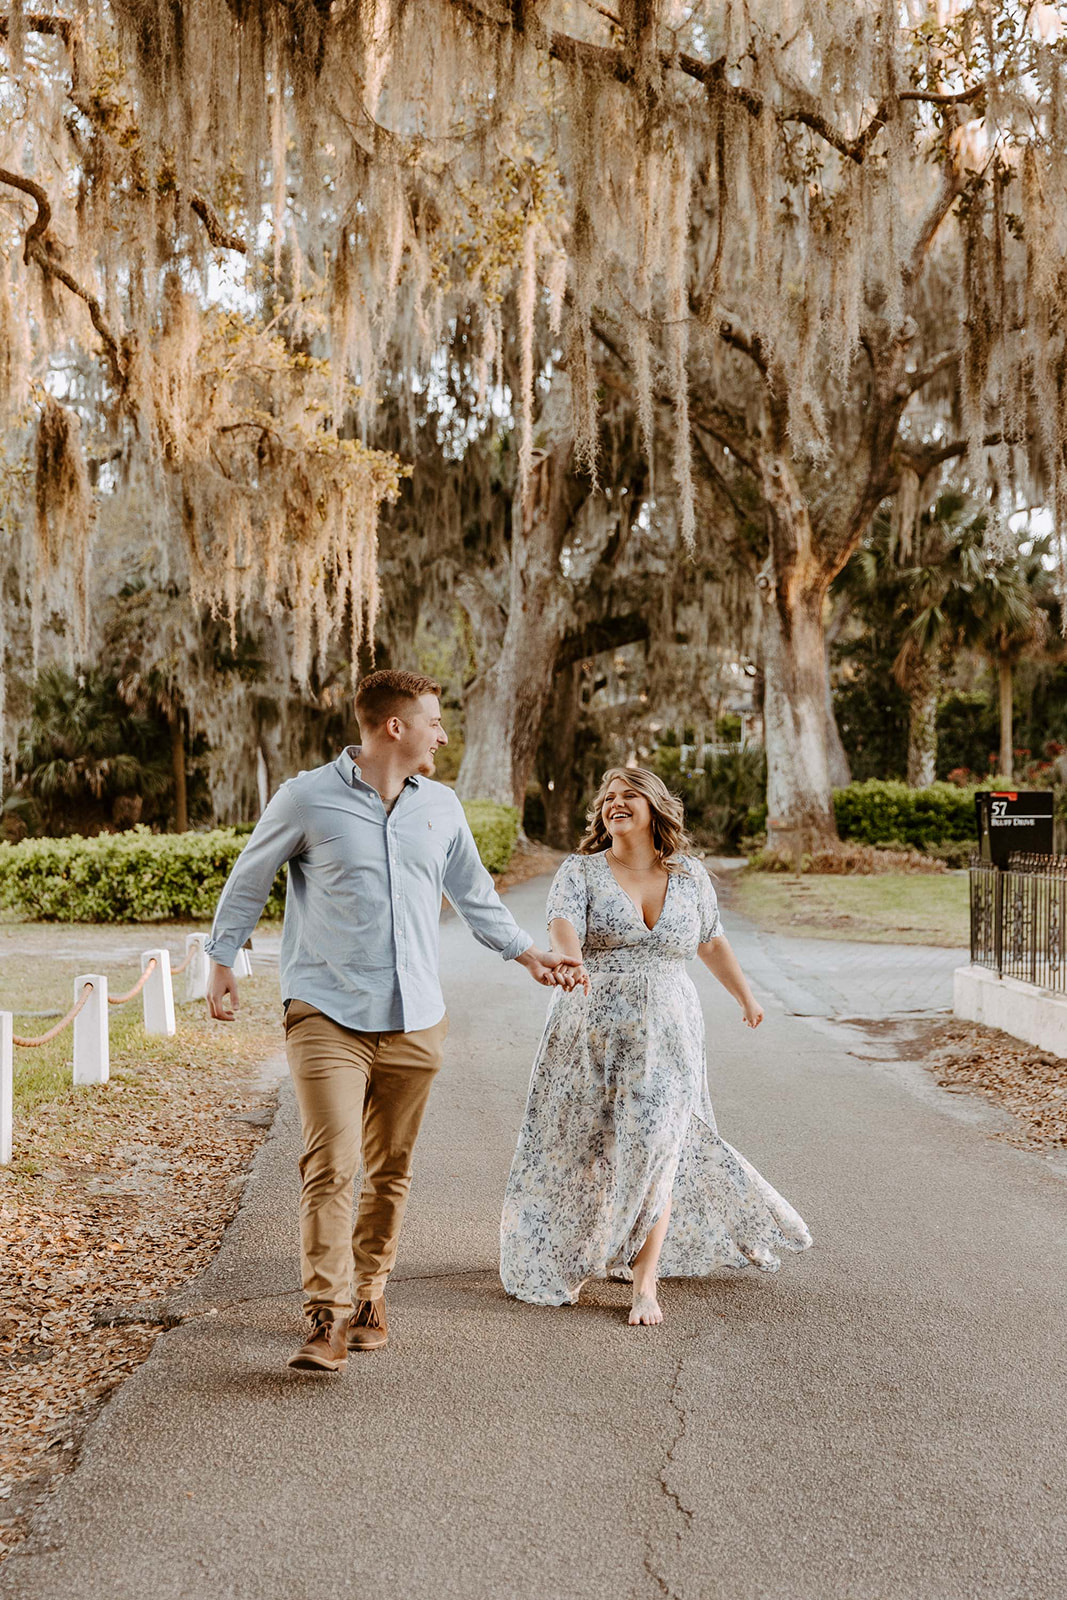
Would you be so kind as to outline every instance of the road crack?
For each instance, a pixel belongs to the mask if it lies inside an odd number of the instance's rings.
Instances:
[[[674,1528],[675,1549],[680,1548],[682,1541],[691,1530],[696,1510],[687,1505],[671,1482],[672,1469],[676,1463],[678,1452],[686,1437],[688,1428],[688,1409],[682,1399],[682,1373],[688,1353],[683,1350],[677,1360],[668,1391],[668,1402],[676,1420],[674,1435],[669,1444],[658,1475],[658,1482],[662,1496],[681,1525]],[[662,1542],[649,1533],[646,1537],[645,1569],[657,1587],[657,1592],[667,1600],[682,1600],[680,1593],[662,1574],[656,1561],[656,1544]]]

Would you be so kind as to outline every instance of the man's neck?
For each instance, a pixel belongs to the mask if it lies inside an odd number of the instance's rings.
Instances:
[[[388,812],[391,808],[403,789],[408,777],[412,775],[389,760],[388,755],[363,746],[357,751],[355,759],[362,781],[377,790]]]

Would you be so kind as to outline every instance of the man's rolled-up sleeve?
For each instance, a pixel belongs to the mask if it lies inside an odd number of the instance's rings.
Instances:
[[[513,960],[530,948],[534,941],[517,923],[498,896],[491,875],[482,862],[465,816],[457,800],[458,818],[445,869],[443,884],[446,897],[480,943],[500,954],[504,960]]]
[[[221,966],[232,967],[238,951],[247,941],[260,917],[279,869],[306,847],[306,839],[299,808],[284,786],[271,799],[233,867],[219,899],[210,936],[205,946],[206,953]]]

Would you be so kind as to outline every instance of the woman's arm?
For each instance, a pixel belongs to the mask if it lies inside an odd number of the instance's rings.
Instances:
[[[575,986],[581,984],[587,995],[590,990],[590,982],[583,963],[583,952],[576,928],[567,918],[557,917],[549,923],[549,941],[552,952],[562,957],[569,963],[574,963],[572,970]]]
[[[764,1013],[754,997],[737,959],[726,936],[718,936],[698,946],[698,957],[716,979],[740,1003],[746,1025],[755,1029],[763,1019]]]

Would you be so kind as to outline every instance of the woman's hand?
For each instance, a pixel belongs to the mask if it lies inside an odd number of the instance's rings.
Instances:
[[[752,996],[748,996],[742,1003],[744,1021],[747,1026],[754,1029],[758,1027],[764,1018],[763,1010]]]
[[[567,975],[561,980],[564,987],[570,990],[581,987],[586,995],[590,994],[591,986],[589,976],[583,962],[563,965],[557,970]]]

